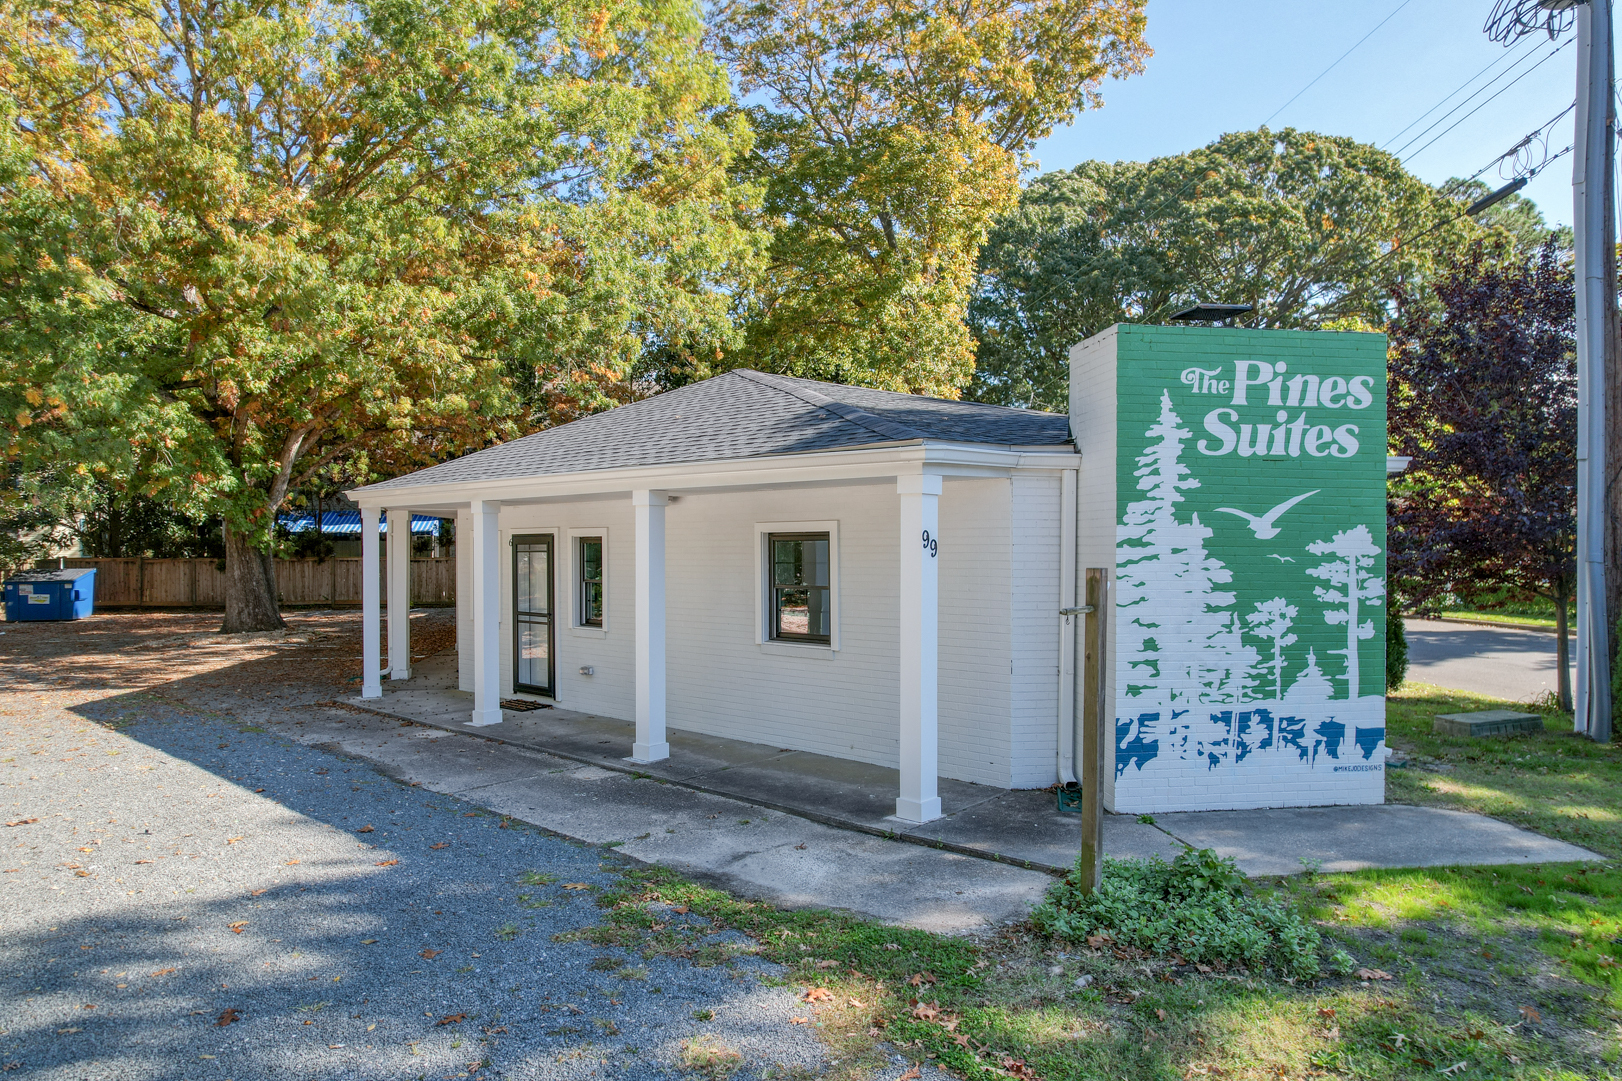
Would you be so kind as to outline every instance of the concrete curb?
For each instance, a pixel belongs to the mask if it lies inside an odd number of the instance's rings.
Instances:
[[[1557,628],[1533,624],[1511,623],[1453,617],[1416,617],[1403,618],[1424,619],[1431,622],[1437,622],[1502,629],[1530,631],[1552,634],[1557,634]],[[1569,630],[1567,637],[1571,637]]]
[[[466,727],[425,720],[368,703],[372,700],[343,699],[344,706],[380,716],[510,746],[628,775],[646,777],[689,790],[717,796],[804,819],[831,827],[884,839],[912,844],[919,847],[941,850],[1021,869],[1036,871],[1063,878],[1071,869],[1036,861],[1022,860],[956,843],[878,828],[846,819],[674,778],[656,778],[633,765],[625,765],[569,753],[538,744],[470,730]]]

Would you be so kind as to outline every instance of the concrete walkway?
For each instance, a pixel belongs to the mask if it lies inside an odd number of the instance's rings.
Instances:
[[[954,926],[967,912],[918,911],[911,885],[898,896],[886,882],[922,882],[965,875],[973,863],[1000,862],[1013,877],[980,882],[977,909],[995,921],[1039,897],[1046,875],[1070,868],[1078,851],[1079,815],[1057,812],[1051,792],[1009,791],[942,779],[943,819],[916,827],[889,817],[897,785],[896,770],[798,751],[672,730],[670,760],[640,767],[625,761],[633,730],[627,722],[554,708],[504,713],[502,724],[473,729],[465,724],[472,696],[454,689],[455,654],[446,652],[424,662],[410,682],[385,682],[382,700],[349,699],[350,706],[479,740],[479,796],[462,785],[476,778],[423,768],[423,782],[469,798],[500,800],[491,807],[592,843],[622,841],[627,855],[732,879],[729,884],[793,903],[844,905],[887,919],[924,926]],[[1329,872],[1381,867],[1553,862],[1601,859],[1596,853],[1482,816],[1433,808],[1387,805],[1166,814],[1147,824],[1127,815],[1105,816],[1105,851],[1116,857],[1173,856],[1187,845],[1233,856],[1250,875],[1289,874],[1312,865]],[[751,830],[745,849],[734,836],[683,837],[682,823],[763,818],[750,807],[775,811],[772,829]],[[826,845],[814,862],[762,843],[778,833],[800,835],[819,826]],[[855,886],[865,879],[880,885],[876,892]],[[492,786],[492,771],[509,779]]]

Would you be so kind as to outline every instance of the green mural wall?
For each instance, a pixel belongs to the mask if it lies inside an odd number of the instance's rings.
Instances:
[[[1123,326],[1117,328],[1116,764],[1118,809],[1143,805],[1178,806],[1255,806],[1273,803],[1376,802],[1384,788],[1385,342],[1383,335]]]

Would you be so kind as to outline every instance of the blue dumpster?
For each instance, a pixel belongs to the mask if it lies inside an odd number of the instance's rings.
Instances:
[[[95,568],[66,568],[55,570],[41,570],[18,573],[4,582],[6,621],[47,620],[75,620],[92,615]]]

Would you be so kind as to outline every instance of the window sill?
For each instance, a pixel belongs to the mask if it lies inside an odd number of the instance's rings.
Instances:
[[[830,645],[818,643],[794,643],[776,640],[757,643],[759,650],[765,654],[831,660],[835,658],[837,652]]]
[[[575,626],[568,628],[570,634],[577,637],[597,639],[607,639],[608,631],[604,628],[585,626]]]

